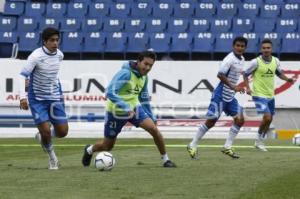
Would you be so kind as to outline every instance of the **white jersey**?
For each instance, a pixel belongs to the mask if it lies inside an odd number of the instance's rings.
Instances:
[[[224,58],[219,69],[218,73],[221,74],[225,75],[229,81],[232,85],[237,85],[240,75],[242,74],[243,68],[245,64],[245,60],[243,56],[242,55],[240,59],[232,52],[231,52]],[[226,85],[224,83],[220,82],[214,92],[214,95],[217,95],[222,96],[223,101],[230,102],[234,98],[235,92],[235,91],[230,88]]]
[[[26,65],[22,68],[21,75],[29,79],[28,98],[33,98],[37,100],[61,100],[62,96],[62,92],[61,87],[58,76],[60,65],[62,60],[64,56],[62,52],[58,50],[54,53],[50,53],[44,46],[33,51],[28,57]]]

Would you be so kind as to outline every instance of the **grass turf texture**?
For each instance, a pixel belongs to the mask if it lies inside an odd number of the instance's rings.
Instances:
[[[181,198],[194,199],[210,198],[250,199],[257,198],[287,199],[298,198],[300,187],[299,181],[300,173],[300,148],[273,148],[267,153],[260,152],[252,148],[253,140],[237,140],[234,144],[245,147],[237,147],[236,151],[242,156],[237,160],[233,160],[220,152],[224,140],[204,140],[201,144],[209,146],[200,148],[200,159],[195,161],[190,159],[186,151],[185,146],[190,140],[167,140],[169,157],[179,166],[175,169],[169,169],[161,167],[160,158],[152,140],[122,139],[117,140],[116,146],[112,152],[117,161],[116,167],[110,172],[99,172],[92,166],[84,169],[81,165],[81,159],[83,146],[88,143],[94,143],[95,139],[58,139],[54,141],[57,155],[62,166],[58,171],[47,171],[48,158],[34,139],[0,139],[0,199],[13,199],[17,198],[28,199],[41,198],[45,199],[52,198],[74,199],[91,198],[105,198],[132,199],[151,198],[156,199]],[[266,143],[270,146],[292,146],[290,141],[271,140]],[[146,146],[131,146],[133,145],[148,145]]]

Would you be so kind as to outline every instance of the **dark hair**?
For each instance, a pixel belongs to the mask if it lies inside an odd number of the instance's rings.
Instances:
[[[139,54],[137,60],[140,61],[141,61],[146,57],[153,59],[155,61],[157,58],[157,56],[155,52],[153,51],[147,50],[149,51],[144,51],[140,53]]]
[[[42,38],[43,42],[47,41],[48,39],[54,35],[56,35],[60,36],[60,34],[58,30],[54,28],[50,27],[46,28],[45,28],[42,33]]]
[[[273,44],[271,40],[267,38],[265,39],[263,39],[261,43],[261,45],[267,43],[271,44],[272,45]]]
[[[236,37],[233,41],[233,45],[237,44],[236,43],[236,42],[240,42],[245,44],[245,46],[247,46],[248,40],[246,38],[239,36],[240,37]]]

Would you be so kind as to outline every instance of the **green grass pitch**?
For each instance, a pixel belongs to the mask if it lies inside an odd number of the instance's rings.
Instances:
[[[112,152],[117,161],[116,167],[110,172],[99,172],[92,166],[84,169],[81,165],[81,159],[83,146],[88,143],[94,143],[97,139],[60,139],[54,140],[55,148],[61,167],[58,171],[47,171],[48,158],[34,139],[0,139],[0,199],[88,199],[93,198],[114,199],[141,199],[145,198],[162,199],[213,199],[258,199],[262,198],[269,199],[288,199],[299,198],[300,182],[300,147],[293,147],[290,141],[271,140],[266,142],[270,146],[277,146],[265,153],[257,151],[252,147],[253,140],[235,140],[236,150],[242,157],[237,160],[233,160],[220,152],[224,140],[204,140],[201,144],[206,145],[200,148],[200,159],[196,161],[189,159],[185,146],[190,140],[166,140],[169,157],[179,166],[175,170],[161,167],[160,157],[151,139],[118,139],[116,146]]]

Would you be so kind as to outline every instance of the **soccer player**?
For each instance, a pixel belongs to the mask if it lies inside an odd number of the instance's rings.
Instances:
[[[223,60],[222,62],[217,76],[220,80],[220,82],[213,92],[210,104],[208,108],[207,117],[208,118],[204,124],[201,124],[197,132],[192,141],[188,144],[187,149],[189,154],[192,159],[198,159],[198,151],[197,146],[199,141],[205,134],[208,130],[214,126],[223,112],[227,115],[233,116],[234,121],[227,138],[222,152],[227,155],[233,158],[239,158],[239,155],[233,151],[232,146],[234,139],[237,135],[241,127],[244,123],[243,110],[235,97],[236,92],[244,93],[244,88],[237,85],[240,76],[244,65],[244,59],[243,54],[247,46],[247,39],[242,37],[236,37],[233,42],[233,52],[229,53]]]
[[[288,77],[284,75],[280,67],[280,63],[278,58],[272,56],[272,41],[268,39],[264,39],[261,43],[261,55],[255,59],[251,60],[249,67],[247,67],[243,74],[246,85],[246,90],[247,94],[251,95],[256,107],[257,113],[263,115],[261,124],[260,124],[256,140],[254,146],[261,151],[267,151],[263,141],[271,123],[275,113],[274,84],[275,75],[279,77],[279,78],[288,82],[293,83],[293,79]],[[253,90],[250,89],[249,83],[248,76],[252,74],[253,80]]]
[[[57,170],[59,167],[58,160],[54,151],[51,140],[52,137],[57,137],[61,138],[66,136],[68,132],[68,125],[66,116],[64,103],[61,86],[58,76],[59,68],[64,56],[62,52],[58,48],[60,36],[59,31],[53,28],[47,28],[43,30],[42,35],[43,46],[33,51],[29,56],[26,63],[22,69],[20,75],[20,108],[28,111],[28,102],[35,123],[39,131],[35,137],[39,140],[45,152],[47,152],[49,157],[49,162],[48,169],[53,170]],[[26,80],[28,83],[28,97],[26,97],[25,86]],[[50,129],[49,121],[54,126]]]
[[[176,167],[176,165],[170,160],[167,155],[163,138],[156,125],[156,118],[152,113],[149,101],[149,96],[147,86],[148,79],[147,74],[151,69],[156,59],[156,54],[151,51],[146,51],[139,54],[136,62],[131,61],[124,63],[121,70],[114,76],[107,89],[106,97],[107,96],[106,112],[104,130],[104,138],[102,142],[91,145],[86,145],[82,159],[83,166],[89,166],[90,164],[93,153],[99,151],[110,151],[114,146],[117,136],[121,131],[123,126],[128,122],[147,131],[153,138],[156,145],[161,155],[162,161],[164,167]]]

